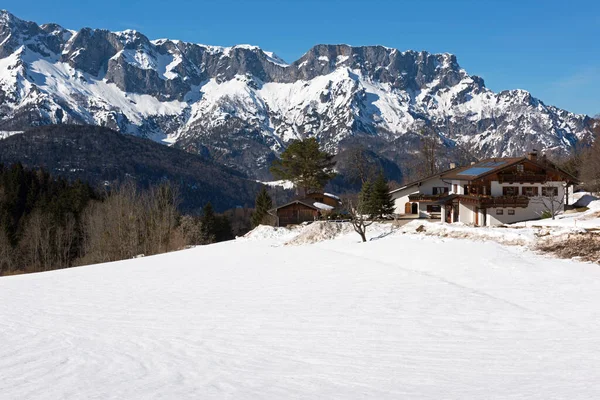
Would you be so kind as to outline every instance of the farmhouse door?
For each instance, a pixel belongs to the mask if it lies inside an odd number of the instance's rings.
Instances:
[[[412,206],[412,214],[418,214],[418,203],[413,203]]]
[[[405,205],[405,214],[411,214],[411,209],[412,211],[411,205],[410,201],[409,203],[408,201]]]

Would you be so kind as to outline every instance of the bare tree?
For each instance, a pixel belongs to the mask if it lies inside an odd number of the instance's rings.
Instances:
[[[4,227],[0,226],[0,276],[6,273],[13,271],[13,257],[14,251],[6,234],[5,235]]]
[[[183,237],[176,229],[179,215],[177,211],[178,197],[178,191],[165,184],[142,192],[132,184],[127,183],[118,187],[107,195],[106,199],[101,203],[91,205],[84,215],[85,222],[83,229],[85,233],[84,250],[86,263],[105,262],[131,258],[143,254],[147,255],[161,253],[182,247],[184,242]]]
[[[356,233],[358,233],[361,238],[362,242],[366,242],[367,240],[366,236],[367,228],[375,222],[370,218],[368,208],[368,200],[362,193],[358,195],[346,197],[343,202],[347,213],[349,214],[352,226]]]
[[[535,204],[541,205],[543,209],[542,216],[549,216],[554,220],[557,215],[561,213],[564,209],[565,198],[564,193],[561,197],[559,194],[559,187],[555,185],[542,185],[542,191],[541,196],[536,196],[529,201]]]
[[[146,233],[144,229],[144,220],[146,213],[139,191],[134,184],[128,183],[117,187],[110,193],[102,203],[94,204],[86,211],[84,216],[85,246],[86,262],[91,263],[105,262],[131,258],[144,252],[143,239]]]
[[[151,188],[144,194],[145,216],[145,226],[147,237],[145,238],[146,244],[146,253],[151,254],[167,252],[171,250],[170,244],[171,236],[176,226],[178,217],[177,206],[179,202],[178,191],[168,184],[164,184],[155,188]]]
[[[419,151],[419,155],[421,160],[422,170],[422,174],[425,176],[429,176],[437,173],[439,169],[438,165],[438,161],[440,149],[440,144],[439,139],[435,133],[422,130],[420,133],[421,135]]]
[[[598,139],[600,139],[600,120],[592,123],[593,130],[595,139],[591,146],[583,152],[582,157],[580,177],[587,189],[595,193],[600,193],[600,144]]]
[[[363,184],[374,179],[378,171],[376,167],[368,160],[365,147],[359,145],[349,149],[349,164],[348,175],[351,181],[358,183]]]
[[[66,268],[71,266],[72,254],[76,236],[76,224],[74,216],[69,213],[66,217],[64,225],[56,227],[55,234],[55,241],[58,258],[59,268]]]

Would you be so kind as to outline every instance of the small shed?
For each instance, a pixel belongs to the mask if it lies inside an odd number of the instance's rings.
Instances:
[[[299,224],[304,222],[317,220],[319,216],[319,209],[308,201],[298,200],[293,201],[270,210],[269,213],[277,217],[277,226],[285,226],[295,224]]]
[[[306,200],[319,203],[324,204],[333,208],[340,207],[341,201],[339,197],[329,193],[316,193],[310,193],[306,196]]]
[[[278,207],[269,210],[269,214],[275,216],[277,221],[277,226],[284,226],[317,220],[322,216],[330,215],[337,208],[342,204],[338,196],[326,193],[311,193],[302,199],[297,199]]]

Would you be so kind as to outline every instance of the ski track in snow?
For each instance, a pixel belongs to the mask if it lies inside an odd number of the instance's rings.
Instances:
[[[405,398],[434,399],[588,399],[600,396],[600,319],[597,305],[600,298],[600,270],[597,265],[545,258],[522,249],[505,247],[498,244],[408,235],[390,235],[359,245],[355,233],[327,241],[303,246],[275,246],[274,240],[241,240],[133,260],[32,275],[0,278],[0,399],[224,399]]]

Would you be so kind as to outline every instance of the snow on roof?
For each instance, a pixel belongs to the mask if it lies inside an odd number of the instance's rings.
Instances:
[[[315,207],[322,210],[327,210],[327,211],[335,209],[333,208],[335,207],[322,203],[318,202],[314,202],[313,205]]]
[[[336,199],[337,200],[341,200],[340,197],[337,196],[329,193],[324,193],[324,197],[325,196]]]

